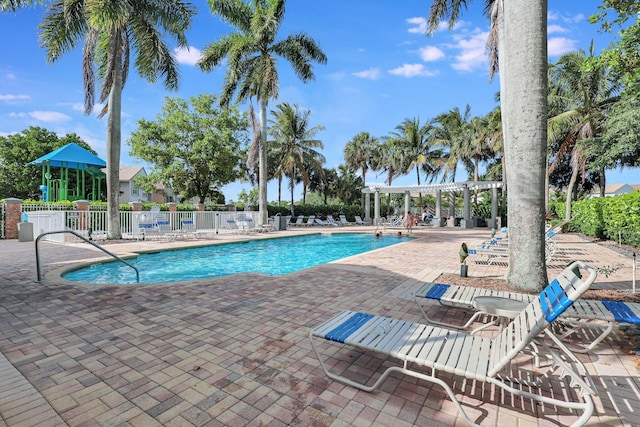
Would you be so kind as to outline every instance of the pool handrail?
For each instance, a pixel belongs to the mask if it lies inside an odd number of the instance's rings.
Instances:
[[[39,259],[39,247],[38,245],[41,238],[48,235],[55,234],[67,233],[75,235],[77,237],[109,255],[115,259],[134,269],[136,273],[136,282],[139,283],[139,270],[134,266],[115,254],[114,254],[101,246],[72,230],[60,230],[47,232],[41,234],[36,238],[35,245],[36,258],[37,276],[37,281],[41,283],[40,257]]]

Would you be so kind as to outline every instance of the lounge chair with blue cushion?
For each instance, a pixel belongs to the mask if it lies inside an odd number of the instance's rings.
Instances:
[[[334,226],[341,226],[341,223],[337,222],[332,215],[327,215],[327,217],[326,221],[329,225]]]
[[[290,223],[289,225],[294,226],[303,226],[304,224],[304,217],[303,215],[299,215],[294,223]]]
[[[415,300],[428,323],[451,328],[466,329],[488,313],[478,310],[474,302],[477,297],[497,297],[529,303],[535,298],[535,294],[529,294],[510,291],[505,291],[467,286],[453,285],[428,282],[414,293]],[[593,338],[593,333],[589,342],[581,343],[579,347],[572,347],[573,353],[586,353],[590,351],[606,338],[613,330],[616,322],[640,325],[640,303],[582,299],[577,301],[563,313],[560,319],[564,329],[561,339],[565,339],[582,328],[594,328],[602,331]],[[445,306],[463,309],[470,309],[475,312],[464,324],[458,325],[440,322],[429,317],[423,303],[428,300],[436,301]]]
[[[341,214],[340,216],[339,214],[340,223],[345,226],[349,226],[357,224],[354,222],[349,222],[346,217],[346,216]]]
[[[365,222],[360,216],[356,215],[355,218],[355,223],[358,225],[369,225],[369,223]]]
[[[314,226],[316,223],[315,219],[316,219],[315,215],[310,215],[305,223],[302,224],[305,226]]]
[[[359,312],[345,311],[310,331],[311,345],[325,374],[332,379],[368,392],[377,389],[390,373],[397,372],[439,385],[444,389],[462,417],[471,425],[477,425],[466,413],[446,378],[440,378],[440,372],[456,377],[471,381],[471,389],[476,391],[473,381],[492,384],[519,398],[533,401],[546,409],[556,406],[582,411],[573,426],[585,425],[594,411],[593,397],[597,395],[597,390],[585,366],[553,333],[548,326],[577,300],[589,287],[596,277],[596,271],[579,261],[566,269],[534,299],[494,338],[468,334],[464,332]],[[401,364],[386,369],[373,384],[369,385],[330,371],[316,341],[329,345],[337,343],[360,350],[399,360]],[[551,362],[546,372],[540,372],[539,368],[527,369],[520,356],[530,349],[534,343]],[[546,335],[553,341],[554,347],[548,346],[544,340],[537,339]],[[331,349],[331,358],[341,358],[340,353]],[[562,386],[574,388],[575,392],[558,389]],[[575,268],[581,268],[582,278],[575,274]],[[416,365],[420,370],[412,369]],[[475,399],[482,398],[474,394]]]

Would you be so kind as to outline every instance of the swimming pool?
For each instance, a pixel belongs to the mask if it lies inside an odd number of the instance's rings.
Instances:
[[[336,233],[334,234],[317,234],[293,237],[269,239],[160,252],[151,254],[140,254],[137,258],[126,261],[138,268],[140,272],[140,283],[164,283],[217,277],[247,272],[270,274],[285,274],[406,241],[406,239],[384,234],[377,239],[373,234],[351,233]],[[70,281],[98,284],[135,284],[135,272],[130,267],[118,262],[104,262],[63,274],[63,278]]]

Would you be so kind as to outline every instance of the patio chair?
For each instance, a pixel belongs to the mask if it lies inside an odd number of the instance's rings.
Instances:
[[[425,318],[429,323],[450,328],[461,329],[469,328],[473,323],[484,317],[487,313],[476,308],[475,298],[488,296],[517,301],[527,304],[536,298],[536,294],[528,294],[510,291],[504,291],[473,287],[435,283],[426,283],[413,294],[416,302]],[[600,334],[589,334],[590,340],[577,346],[572,346],[571,350],[575,353],[586,353],[590,351],[606,338],[613,330],[616,322],[640,325],[640,303],[620,302],[582,299],[577,301],[563,313],[558,322],[563,330],[559,338],[564,340],[581,329],[587,327],[601,330]],[[460,309],[470,309],[474,311],[473,315],[462,325],[456,325],[437,321],[429,317],[422,303],[428,300],[436,301],[445,306]],[[495,319],[493,320],[485,325],[496,324]]]
[[[341,223],[340,223],[336,221],[335,220],[332,215],[327,215],[326,223],[327,221],[328,225],[335,226],[341,226]]]
[[[364,222],[360,216],[356,215],[355,218],[355,223],[358,225],[369,225],[365,221]]]
[[[354,222],[349,222],[346,217],[345,215],[339,215],[340,222],[342,225],[349,226],[357,224]]]
[[[450,376],[461,377],[465,380],[492,384],[519,398],[529,399],[547,408],[556,406],[583,411],[573,425],[584,425],[590,418],[594,410],[593,396],[597,396],[597,390],[585,366],[547,327],[588,289],[597,274],[595,270],[578,261],[574,265],[584,271],[584,281],[571,269],[566,269],[532,301],[494,338],[473,335],[458,331],[370,314],[350,311],[343,312],[310,331],[309,335],[312,347],[325,374],[332,379],[368,392],[376,390],[390,373],[398,372],[439,385],[444,389],[462,417],[471,425],[477,425],[465,412],[449,383],[439,375],[442,370]],[[400,360],[400,365],[387,368],[371,386],[329,371],[315,342],[320,339],[329,344],[335,342],[364,351]],[[515,358],[529,348],[535,343],[552,362],[545,373],[537,368],[526,370],[521,358]],[[577,389],[575,393],[557,391],[561,384]],[[544,340],[537,340],[541,336],[547,336],[554,342],[554,349],[547,345]],[[332,352],[332,358],[340,358],[339,353]],[[413,365],[423,368],[419,371],[412,369]],[[552,375],[558,369],[560,374]]]
[[[303,226],[304,224],[304,217],[303,215],[299,215],[297,218],[296,222],[292,223],[291,223],[288,225],[295,226]]]
[[[315,215],[310,215],[305,223],[302,224],[306,227],[310,226],[314,226],[316,223],[315,219],[316,219]]]
[[[177,236],[173,229],[170,220],[163,214],[159,214],[156,219],[156,223],[160,237],[161,239],[168,240],[174,240]]]

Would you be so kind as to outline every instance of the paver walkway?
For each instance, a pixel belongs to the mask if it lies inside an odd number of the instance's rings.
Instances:
[[[421,314],[409,295],[423,282],[434,280],[442,273],[459,273],[458,249],[464,240],[471,246],[489,237],[486,229],[465,230],[444,228],[419,230],[413,234],[418,238],[387,248],[283,276],[269,276],[250,274],[176,284],[133,286],[70,285],[51,280],[51,271],[73,262],[103,256],[85,244],[60,245],[43,242],[41,248],[44,283],[36,282],[34,242],[0,241],[0,426],[180,425],[351,426],[411,426],[464,425],[442,390],[409,377],[391,376],[379,391],[367,394],[324,377],[308,341],[308,330],[344,309],[354,309],[421,322]],[[590,425],[640,425],[640,389],[635,356],[622,351],[623,334],[617,331],[590,355],[579,355],[593,375],[600,393]],[[463,397],[465,408],[481,425],[545,426],[570,424],[576,417],[550,408],[532,408],[525,402],[513,401],[484,387],[482,396]],[[612,275],[598,278],[595,286],[631,289],[631,259],[573,235],[558,235],[559,253],[548,269],[551,278],[572,259],[579,258],[598,268],[621,263],[622,267]],[[107,249],[120,253],[184,244],[179,242],[141,242],[109,245]],[[372,366],[389,362],[346,350],[334,355],[347,368],[355,361]],[[470,277],[502,277],[507,269],[501,265],[483,266],[470,264]],[[320,230],[273,232],[255,238],[265,238]],[[247,236],[219,235],[209,243],[243,239]],[[461,313],[434,306],[453,321]]]

